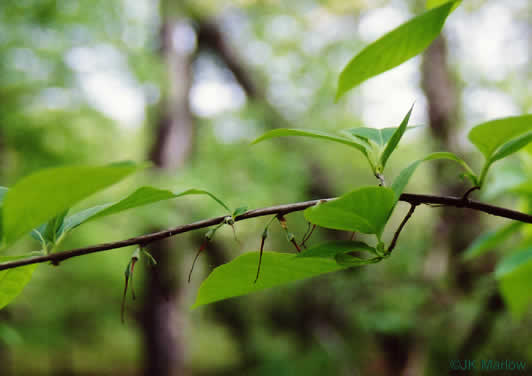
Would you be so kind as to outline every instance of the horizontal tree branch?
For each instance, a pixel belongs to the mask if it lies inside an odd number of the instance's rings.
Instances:
[[[143,235],[115,242],[105,243],[87,247],[63,251],[51,254],[12,261],[0,264],[0,271],[32,264],[50,262],[56,265],[63,260],[83,255],[135,245],[144,246],[152,242],[194,230],[208,227],[222,223],[227,216],[221,216],[175,227],[167,230]],[[496,216],[510,219],[527,223],[532,223],[532,215],[472,200],[462,197],[440,196],[405,193],[401,195],[400,200],[414,205],[426,204],[450,206],[475,210]],[[301,211],[318,203],[334,200],[336,198],[329,198],[275,206],[251,210],[235,218],[236,221],[271,215],[287,214],[293,212]]]

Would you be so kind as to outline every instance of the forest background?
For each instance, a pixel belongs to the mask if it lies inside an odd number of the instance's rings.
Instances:
[[[233,207],[259,207],[336,196],[362,185],[376,185],[365,161],[349,149],[305,139],[282,139],[251,146],[249,142],[268,130],[293,127],[334,131],[359,126],[384,127],[397,126],[414,101],[411,125],[423,125],[407,133],[387,168],[394,176],[411,161],[440,150],[453,151],[476,167],[482,163],[466,136],[472,126],[486,120],[532,112],[531,78],[532,6],[528,1],[466,1],[451,14],[441,35],[424,54],[368,82],[334,103],[338,74],[354,54],[386,32],[424,10],[424,1],[311,1],[157,1],[140,0],[104,1],[2,0],[0,4],[0,180],[5,187],[37,169],[67,164],[104,164],[119,160],[151,161],[154,167],[82,203],[78,209],[121,197],[144,183],[177,191],[193,187],[208,189]],[[395,257],[370,267],[354,268],[291,285],[190,310],[200,283],[212,269],[244,252],[258,250],[266,218],[236,223],[237,242],[230,228],[220,230],[198,262],[189,285],[186,277],[205,232],[188,233],[148,247],[159,263],[155,275],[144,264],[138,267],[133,283],[139,299],[127,301],[125,323],[119,321],[125,271],[132,249],[97,254],[66,261],[58,267],[42,265],[17,300],[0,312],[0,355],[3,375],[189,374],[196,375],[449,374],[452,360],[485,359],[532,361],[531,311],[514,315],[501,295],[493,271],[496,261],[530,237],[528,227],[481,257],[465,262],[461,256],[479,234],[508,222],[464,209],[422,207],[417,210],[401,237]],[[61,246],[62,250],[119,239],[223,214],[217,204],[201,197],[188,197],[151,206],[83,226]],[[527,198],[507,192],[530,179],[531,156],[525,151],[494,166],[485,189],[473,197],[495,204],[527,211]],[[458,195],[465,191],[458,166],[435,162],[420,167],[407,192]],[[266,249],[291,251],[281,229],[273,226]],[[289,228],[299,239],[308,228],[302,214],[287,215]],[[347,239],[349,234],[319,229],[309,241]],[[13,252],[39,247],[28,237]],[[397,226],[404,215],[401,211],[391,219]]]

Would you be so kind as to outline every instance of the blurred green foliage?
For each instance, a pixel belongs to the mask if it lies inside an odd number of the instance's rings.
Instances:
[[[312,184],[336,196],[360,186],[376,183],[359,152],[305,139],[294,143],[270,142],[251,147],[249,141],[278,125],[279,118],[270,115],[273,107],[289,125],[332,132],[362,125],[365,108],[364,92],[351,94],[335,106],[333,102],[339,69],[367,43],[360,30],[361,16],[388,5],[388,1],[297,1],[241,1],[237,2],[190,1],[174,10],[193,24],[204,18],[219,17],[239,54],[265,94],[267,101],[247,99],[244,106],[196,119],[194,156],[184,168],[164,174],[147,171],[78,205],[73,211],[117,200],[144,184],[179,192],[192,186],[212,191],[232,208],[245,205],[252,208],[316,198]],[[388,341],[398,338],[427,345],[425,375],[447,374],[450,356],[460,345],[496,283],[492,273],[484,273],[467,297],[454,290],[444,272],[447,262],[431,237],[439,209],[419,208],[403,234],[393,257],[378,265],[348,270],[188,312],[201,280],[215,265],[203,257],[192,284],[184,286],[182,307],[185,317],[186,366],[191,374],[211,375],[232,373],[252,353],[256,361],[246,374],[265,375],[379,374]],[[119,160],[145,160],[153,140],[161,99],[168,89],[158,40],[160,17],[156,2],[127,0],[111,1],[2,0],[0,6],[0,182],[6,186],[39,168],[76,163],[104,164]],[[4,374],[138,374],[143,357],[141,337],[136,321],[141,309],[145,267],[139,264],[134,283],[141,299],[127,302],[126,325],[120,325],[120,303],[124,268],[133,249],[123,249],[70,260],[57,267],[39,265],[31,282],[13,304],[0,312],[0,354]],[[157,204],[88,224],[63,242],[61,250],[139,235],[150,225],[167,227],[226,213],[213,201],[195,197]],[[527,309],[517,322],[507,313],[501,314],[479,357],[531,360],[531,311]],[[523,210],[530,210],[531,156],[520,155],[502,163],[487,180],[488,188],[506,180],[499,175],[512,170],[525,194],[518,197],[488,189],[490,202],[511,206],[519,200]],[[225,250],[229,259],[258,248],[266,217],[235,224],[241,244],[235,242],[230,228],[218,230],[214,243]],[[387,175],[394,177],[411,162],[435,150],[425,128],[412,130],[388,164]],[[105,99],[133,91],[140,95],[144,118],[137,122],[121,120],[98,100],[98,90]],[[516,82],[515,74],[501,78],[485,77],[471,84],[501,87],[522,104],[522,112],[530,111],[530,95],[504,87]],[[192,263],[198,234],[187,234],[174,239],[175,252],[183,253],[183,271]],[[245,322],[247,350],[239,347],[243,340],[220,318],[222,309],[234,309]],[[434,192],[430,166],[422,164],[408,188],[413,192]],[[281,229],[273,225],[266,250],[292,251]],[[214,66],[218,76],[224,76],[224,64],[201,51],[195,62],[195,76],[199,82],[202,58]],[[308,227],[301,213],[287,216],[289,229],[300,238]],[[390,240],[407,207],[401,203],[382,237]],[[13,254],[38,249],[38,243],[28,237],[14,246]],[[522,235],[509,240],[524,246],[532,240],[531,226],[523,226]],[[319,230],[310,241],[313,245],[339,233]],[[421,8],[419,2],[400,1],[385,9]],[[485,4],[479,0],[468,5],[467,11],[480,11]],[[134,102],[117,102],[113,105],[134,112]],[[472,262],[492,266],[492,253]],[[401,120],[390,116],[387,124],[364,124],[368,126],[390,126]],[[502,221],[485,217],[486,225],[494,229]],[[507,246],[496,249],[499,257],[518,247]],[[472,158],[472,165],[479,168],[481,160]],[[90,82],[100,82],[95,94]],[[130,91],[115,90],[122,84]],[[529,69],[522,74],[531,79]]]

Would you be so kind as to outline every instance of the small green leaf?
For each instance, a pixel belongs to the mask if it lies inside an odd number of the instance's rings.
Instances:
[[[352,256],[348,254],[337,254],[335,257],[336,262],[341,265],[346,266],[354,267],[355,266],[361,266],[376,263],[381,261],[383,257],[377,257],[365,259]]]
[[[308,249],[296,255],[298,257],[319,257],[332,258],[339,254],[347,253],[352,252],[368,252],[376,255],[377,253],[374,248],[370,246],[365,243],[358,241],[335,241],[318,245]]]
[[[344,144],[353,147],[361,152],[366,156],[366,150],[364,145],[347,138],[324,132],[318,131],[314,131],[299,129],[275,129],[264,134],[252,142],[252,144],[256,144],[265,140],[277,137],[290,136],[296,136],[309,137],[327,140],[336,142]]]
[[[102,167],[82,166],[76,166],[53,168],[39,171],[22,179],[17,183],[6,193],[3,206],[3,240],[4,246],[8,246],[36,227],[65,211],[81,200],[107,187],[116,183],[135,171],[137,167],[132,164],[117,164]]]
[[[233,218],[235,218],[242,214],[244,214],[248,209],[247,205],[236,209],[235,210],[232,215]]]
[[[351,192],[335,200],[319,204],[305,210],[304,215],[307,220],[312,223],[322,227],[348,231],[356,231],[369,234],[376,234],[379,238],[386,223],[395,203],[394,198],[394,192],[388,188],[380,187],[364,187]]]
[[[405,132],[413,109],[413,104],[412,106],[402,121],[400,125],[397,129],[393,134],[387,143],[385,148],[381,156],[381,165],[384,170],[384,168],[388,159],[397,146],[404,133]]]
[[[348,135],[350,137],[354,137],[362,141],[368,142],[368,139],[372,141],[380,147],[384,147],[399,127],[377,128],[360,127],[344,130],[340,133]],[[420,127],[418,126],[412,126],[407,128],[406,127],[406,131]]]
[[[405,62],[425,50],[440,33],[447,17],[456,3],[452,1],[441,6],[428,11],[399,26],[365,48],[350,61],[340,74],[336,99],[337,100],[345,93],[368,79],[393,68]]]
[[[57,240],[62,232],[62,227],[66,216],[69,210],[65,210],[65,211],[54,217],[46,224],[43,235],[44,239],[51,243],[51,244],[55,244]]]
[[[201,285],[193,308],[229,298],[243,295],[273,287],[288,284],[293,282],[344,269],[348,266],[338,264],[334,259],[315,257],[298,257],[292,254],[271,252],[263,252],[260,278],[254,283],[257,272],[257,265],[259,258],[259,252],[251,252],[242,255],[228,263],[215,268],[205,281]]]
[[[379,128],[361,127],[354,128],[348,129],[341,132],[351,137],[354,137],[362,141],[367,142],[370,140],[372,141],[380,147],[384,147],[393,134],[397,128],[395,127],[384,128],[378,129]]]
[[[25,266],[19,267],[0,271],[0,310],[7,305],[21,293],[23,289],[31,279],[33,272],[38,264],[33,264]],[[27,256],[0,256],[0,263],[21,259]]]
[[[153,256],[147,251],[143,248],[142,251],[142,255],[144,255],[148,260],[150,265],[152,266],[156,266],[157,264],[157,262]]]
[[[476,238],[474,242],[465,250],[462,256],[464,260],[470,260],[481,255],[488,251],[492,250],[500,244],[505,240],[511,235],[520,229],[523,224],[522,222],[512,222],[496,230],[487,232]]]
[[[520,116],[508,117],[494,120],[483,123],[476,126],[469,132],[468,137],[473,144],[484,154],[486,160],[490,160],[492,156],[500,146],[519,136],[532,130],[532,114]]]
[[[499,282],[499,286],[502,295],[506,303],[509,307],[515,318],[521,317],[526,311],[532,301],[532,290],[529,288],[532,283],[532,247],[529,246],[503,259],[496,268],[495,275]]]
[[[67,232],[88,221],[119,213],[127,210],[162,201],[176,198],[187,195],[207,195],[221,205],[225,210],[230,211],[229,207],[211,193],[207,191],[199,189],[191,189],[181,192],[175,193],[171,191],[146,186],[140,188],[125,198],[117,202],[108,204],[101,205],[89,208],[79,212],[66,218],[63,228],[63,232]]]
[[[476,180],[475,175],[471,169],[464,160],[452,153],[448,152],[437,152],[431,154],[424,158],[416,161],[412,163],[407,167],[403,169],[394,181],[392,185],[392,188],[396,196],[397,201],[403,192],[407,185],[411,177],[419,165],[423,162],[438,159],[448,159],[456,162],[460,164],[466,171],[468,175],[472,179],[474,184],[476,185]]]

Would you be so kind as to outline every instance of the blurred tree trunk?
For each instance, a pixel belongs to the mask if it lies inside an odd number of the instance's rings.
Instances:
[[[447,62],[447,47],[445,38],[441,36],[429,47],[424,56],[422,71],[423,77],[423,89],[427,98],[430,127],[431,132],[436,142],[436,149],[449,151],[459,155],[463,155],[459,142],[458,100],[459,94]],[[472,274],[460,259],[460,254],[474,239],[480,231],[481,224],[478,212],[470,210],[459,210],[449,207],[442,207],[441,216],[435,228],[433,240],[436,248],[446,252],[448,277],[457,289],[466,292],[470,291],[472,284]],[[435,181],[441,195],[462,196],[471,186],[467,181],[458,179],[457,175],[460,171],[453,165],[445,161],[435,161]]]
[[[179,306],[182,293],[179,256],[172,252],[172,240],[168,239],[152,244],[149,249],[159,264],[149,274],[147,281],[146,296],[142,319],[144,342],[145,365],[144,374],[166,376],[183,375],[184,369],[183,318]],[[172,39],[183,24],[171,19],[162,2],[161,11],[163,21],[160,34],[161,52],[167,67],[167,93],[161,103],[160,116],[155,132],[154,145],[150,153],[150,158],[158,169],[170,170],[183,166],[192,151],[193,139],[193,123],[188,104],[188,97],[192,78],[190,53],[176,47]]]
[[[450,151],[462,156],[464,151],[459,148],[458,105],[460,96],[448,64],[446,39],[442,35],[431,45],[424,55],[422,71],[423,77],[422,81],[428,104],[428,110],[431,131],[437,143],[437,149]],[[447,259],[447,268],[441,272],[446,272],[452,285],[460,296],[467,295],[472,290],[475,279],[480,275],[461,261],[461,254],[481,232],[482,225],[479,213],[471,210],[461,210],[449,207],[442,207],[440,219],[435,227],[433,238],[433,251],[431,255],[437,255],[427,264],[427,270],[438,270],[433,263]],[[474,359],[475,354],[482,344],[487,341],[497,315],[503,308],[502,300],[498,292],[494,291],[487,299],[484,306],[480,308],[479,315],[473,323],[471,331],[466,335],[462,345],[452,356],[456,356],[460,359]],[[467,181],[461,181],[457,180],[458,171],[450,164],[443,161],[437,161],[435,172],[435,181],[442,195],[462,196],[471,186]],[[442,254],[446,256],[438,258],[438,253]]]

